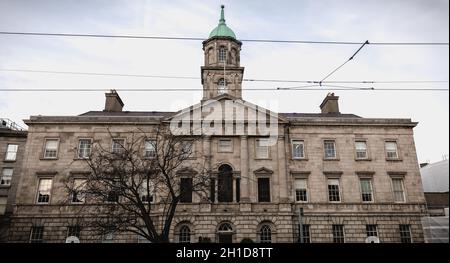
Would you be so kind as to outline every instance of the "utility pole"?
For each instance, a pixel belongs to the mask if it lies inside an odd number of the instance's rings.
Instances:
[[[299,241],[300,243],[304,243],[303,236],[304,236],[303,229],[303,217],[304,215],[303,208],[299,208]]]

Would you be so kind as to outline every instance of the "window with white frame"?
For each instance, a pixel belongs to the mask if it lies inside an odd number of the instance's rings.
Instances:
[[[307,190],[307,179],[303,178],[296,178],[295,181],[295,198],[297,202],[306,202],[308,201]]]
[[[44,204],[49,203],[51,195],[52,183],[52,179],[48,178],[43,178],[39,179],[37,198],[37,203],[40,204]]]
[[[262,138],[260,139],[256,139],[256,145],[255,149],[256,153],[256,158],[259,159],[265,159],[269,158],[269,150],[268,139]]]
[[[398,159],[398,153],[397,142],[395,141],[386,141],[385,144],[386,158],[389,159]]]
[[[332,225],[333,241],[333,243],[345,243],[344,226],[345,225]]]
[[[156,140],[146,140],[145,143],[145,148],[144,157],[147,158],[155,158],[156,156]]]
[[[5,157],[5,161],[15,161],[17,156],[18,149],[18,145],[14,144],[9,144],[8,143]]]
[[[292,158],[295,159],[301,159],[305,158],[305,152],[304,141],[302,140],[293,140],[292,143]]]
[[[41,243],[45,240],[43,240],[44,234],[44,227],[42,226],[33,226],[31,229],[30,235],[30,239],[29,242],[32,243]]]
[[[360,184],[361,188],[362,200],[364,202],[372,202],[373,200],[373,193],[372,180],[369,178],[360,178]]]
[[[218,151],[221,152],[232,152],[233,150],[232,140],[230,139],[219,139],[218,144]]]
[[[266,225],[262,225],[259,232],[260,242],[261,243],[272,243],[272,233],[271,229],[269,225],[265,224]]]
[[[366,159],[368,158],[367,143],[366,141],[356,141],[355,144],[356,155],[356,159]]]
[[[78,158],[80,158],[85,159],[90,157],[92,145],[92,140],[90,139],[79,139],[78,150]]]
[[[404,183],[403,178],[392,178],[393,191],[394,197],[394,201],[397,202],[405,202]]]
[[[218,58],[220,63],[226,62],[227,51],[225,47],[220,47],[219,50]]]
[[[324,158],[327,159],[335,159],[336,157],[336,145],[334,140],[324,140]]]
[[[340,196],[339,183],[339,179],[328,179],[328,197],[330,202],[340,202]]]
[[[11,183],[13,172],[13,168],[3,168],[0,180],[0,185],[5,186],[9,186]]]
[[[112,144],[112,153],[119,154],[123,153],[125,150],[125,139],[113,139]]]
[[[84,203],[85,201],[85,189],[86,179],[82,179],[76,178],[73,182],[72,197],[71,199],[72,203]]]
[[[58,148],[59,144],[59,140],[57,139],[46,139],[45,142],[44,154],[44,158],[53,159],[57,158]]]
[[[411,229],[410,225],[405,224],[401,224],[400,226],[399,224],[400,235],[401,243],[412,243],[411,233]]]
[[[186,225],[182,225],[179,231],[179,243],[190,243],[191,241],[191,232],[190,228]]]
[[[144,180],[141,185],[140,190],[140,198],[142,202],[147,203],[153,203],[154,201],[154,187],[153,182],[149,180],[148,182]]]
[[[218,94],[223,94],[227,93],[227,84],[225,79],[221,78],[220,80],[219,78],[218,85]]]
[[[369,224],[371,225],[366,225],[366,233],[367,237],[376,236],[374,237],[378,236],[377,225]]]

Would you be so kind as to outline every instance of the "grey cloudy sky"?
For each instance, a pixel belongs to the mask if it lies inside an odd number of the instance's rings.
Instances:
[[[44,32],[59,33],[145,35],[206,38],[218,22],[220,5],[224,3],[227,23],[240,39],[278,39],[332,41],[413,42],[449,42],[449,4],[448,0],[336,1],[184,1],[129,0],[117,1],[74,1],[64,0],[44,1],[0,0],[0,31]],[[204,61],[201,41],[186,41],[49,37],[0,35],[0,69],[22,69],[186,76],[200,77],[200,67]],[[414,130],[419,162],[439,161],[449,148],[449,91],[335,91],[340,97],[340,110],[344,113],[353,113],[364,117],[409,118],[420,123]],[[245,67],[245,78],[275,79],[319,80],[354,53],[358,46],[257,43],[244,42],[241,53],[241,65]],[[328,80],[449,80],[449,46],[374,46],[368,45],[355,58]],[[25,88],[91,89],[150,88],[201,88],[200,80],[184,80],[103,76],[84,76],[0,71],[0,89]],[[104,92],[0,92],[0,116],[12,119],[20,123],[31,115],[77,115],[90,110],[103,110]],[[276,83],[244,82],[243,98],[279,112],[318,112],[320,103],[330,89],[320,88],[316,91],[249,91],[244,89],[290,87],[292,83]],[[120,92],[126,110],[178,110],[182,107],[198,102],[201,98],[201,91],[180,92]],[[448,88],[448,83],[423,84],[376,84],[375,88]]]

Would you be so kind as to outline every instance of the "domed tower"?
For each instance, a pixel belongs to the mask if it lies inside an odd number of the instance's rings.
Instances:
[[[224,7],[222,4],[221,9],[221,14],[218,26],[212,30],[207,40],[203,41],[204,58],[204,66],[201,67],[201,76],[203,88],[203,100],[211,99],[222,94],[228,94],[237,98],[242,98],[241,86],[244,72],[244,68],[240,66],[240,52],[242,43],[236,39],[234,32],[225,24]]]

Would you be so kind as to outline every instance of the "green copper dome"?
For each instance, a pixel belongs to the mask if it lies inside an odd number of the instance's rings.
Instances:
[[[219,21],[219,25],[214,29],[212,31],[209,36],[209,38],[216,37],[231,37],[235,39],[236,39],[236,36],[232,30],[226,25],[224,15],[224,5],[222,5],[221,8],[221,16]]]

